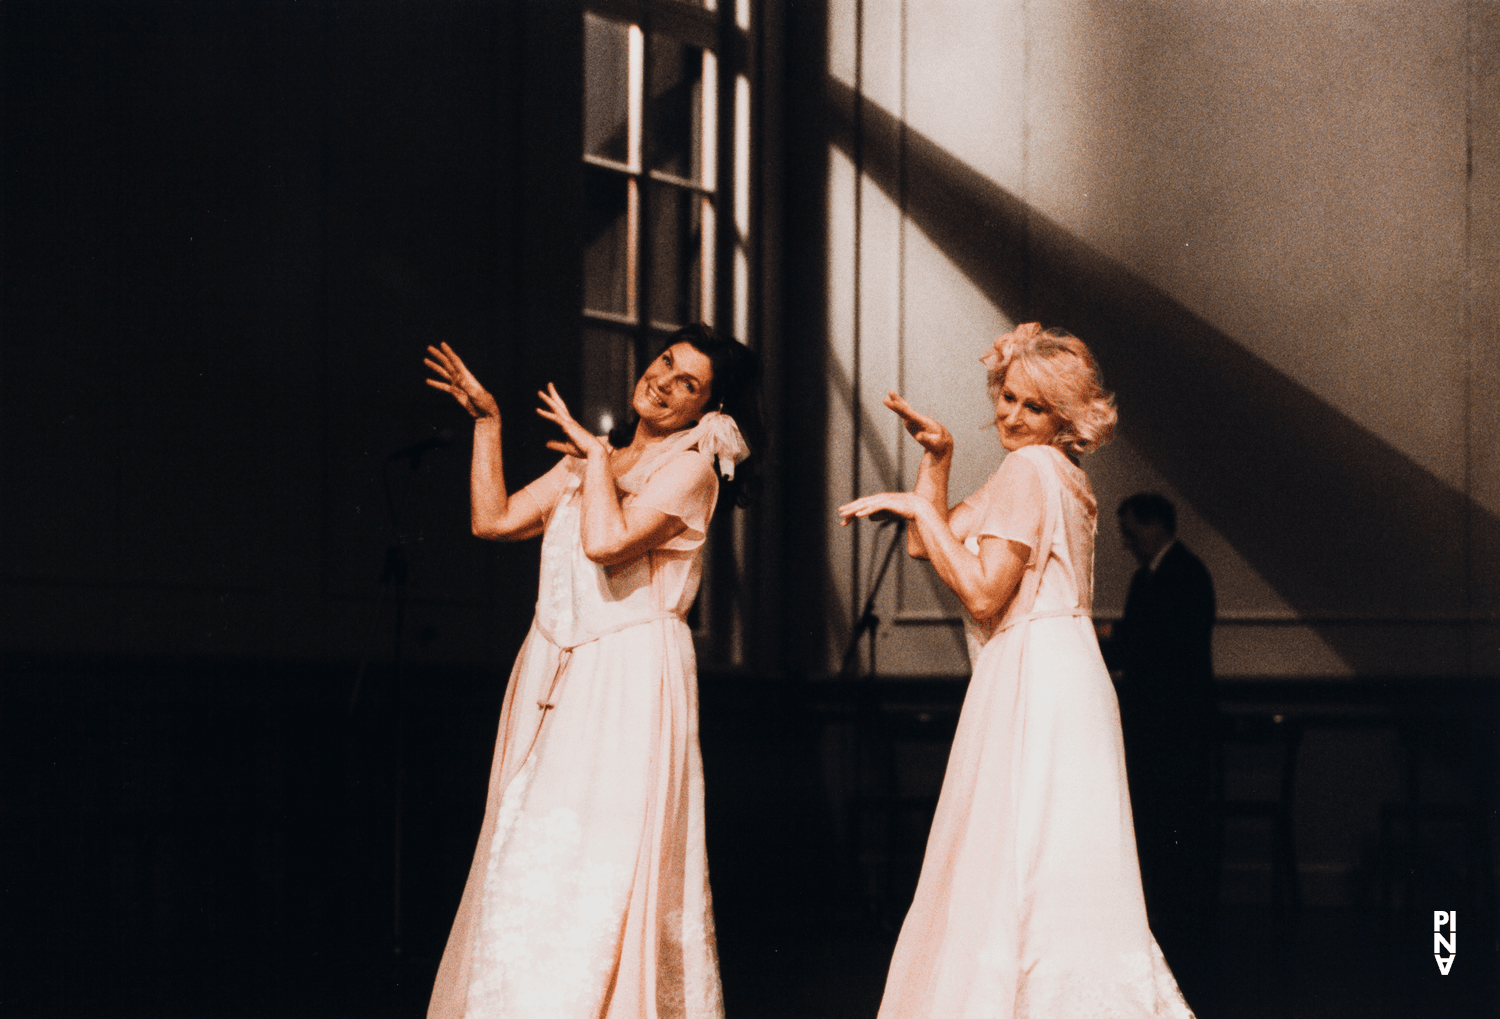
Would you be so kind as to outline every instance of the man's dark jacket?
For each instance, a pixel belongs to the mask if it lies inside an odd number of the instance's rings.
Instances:
[[[1195,751],[1211,739],[1215,713],[1211,645],[1216,606],[1213,584],[1205,565],[1180,542],[1173,542],[1154,573],[1147,567],[1140,568],[1132,579],[1123,616],[1103,650],[1111,670],[1122,673],[1118,689],[1127,751],[1147,741],[1158,746],[1141,749],[1151,757],[1153,748],[1170,754]]]

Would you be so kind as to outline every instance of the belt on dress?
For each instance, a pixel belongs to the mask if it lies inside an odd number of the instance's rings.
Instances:
[[[576,649],[601,638],[634,627],[666,619],[685,621],[683,616],[673,611],[659,611],[624,622],[591,635],[586,639],[567,646],[555,639],[545,626],[534,620],[534,626],[545,639],[559,649],[559,660],[545,697],[536,703],[540,711],[554,708],[560,679]]]
[[[1080,607],[1042,610],[1028,613],[1016,619],[1011,620],[996,628],[992,637],[1019,624],[1040,619],[1064,617],[1085,616],[1091,616],[1091,610]]]

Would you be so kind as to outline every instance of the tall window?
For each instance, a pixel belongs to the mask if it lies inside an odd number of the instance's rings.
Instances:
[[[584,18],[584,230],[583,345],[585,361],[582,418],[588,427],[604,432],[625,420],[633,381],[662,348],[666,336],[682,325],[703,320],[723,334],[746,340],[748,196],[748,84],[742,67],[721,66],[720,53],[745,49],[731,44],[748,14],[716,10],[712,0],[700,7],[681,0],[619,0],[589,3]]]
[[[750,63],[750,0],[584,0],[584,148],[583,423],[602,433],[627,420],[634,381],[675,329],[694,321],[706,321],[721,335],[750,343]],[[742,593],[746,580],[747,541],[743,514],[718,514],[710,535],[694,625],[703,664],[741,664],[745,659],[748,603]]]

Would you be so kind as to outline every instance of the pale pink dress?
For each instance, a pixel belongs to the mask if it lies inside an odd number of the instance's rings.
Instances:
[[[503,706],[483,825],[469,877],[430,1000],[429,1019],[715,1019],[723,1015],[706,862],[694,651],[684,616],[692,602],[701,574],[701,549],[719,490],[715,469],[687,431],[666,441],[619,480],[624,506],[649,505],[686,522],[685,532],[634,562],[606,569],[585,558],[580,536],[581,461],[567,459],[515,497],[536,499],[547,512],[536,617],[512,671]]]
[[[994,620],[967,622],[973,673],[954,741],[915,897],[900,933],[879,1014],[880,1019],[1127,1019],[1191,1016],[1147,924],[1138,870],[1116,698],[1091,625],[1092,573],[1097,507],[1086,475],[1053,446],[1029,446],[1013,452],[967,504],[975,511],[964,543],[977,553],[981,537],[1007,539],[1027,545],[1030,556],[1015,596]]]

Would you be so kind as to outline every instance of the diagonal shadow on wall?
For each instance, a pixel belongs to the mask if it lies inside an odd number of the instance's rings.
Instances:
[[[1382,674],[1384,653],[1357,626],[1339,625],[1339,619],[1452,619],[1467,611],[1469,549],[1497,547],[1500,520],[1151,284],[1091,247],[836,78],[828,78],[830,142],[854,158],[857,111],[860,170],[899,204],[905,173],[905,213],[1009,319],[1065,326],[1089,340],[1121,405],[1121,433],[1357,672]]]
[[[860,451],[874,471],[873,484],[865,485],[865,491],[897,491],[907,487],[892,450],[885,441],[886,436],[895,435],[897,442],[909,441],[905,432],[893,427],[891,421],[878,418],[870,412],[869,405],[854,399],[855,381],[836,355],[830,349],[825,354],[824,373],[843,413],[859,420]],[[948,606],[955,624],[948,628],[957,661],[966,661],[968,657],[967,643],[958,620],[962,605],[927,563],[915,564],[908,562],[905,566],[906,583],[923,583],[939,603]],[[866,585],[874,582],[890,537],[883,528],[879,532],[870,527],[868,533],[875,536],[868,546],[862,545],[860,571],[861,597],[869,596]],[[852,632],[860,605],[846,604],[835,600],[831,609],[835,614],[831,624],[835,635]],[[825,581],[828,590],[838,590],[838,582],[830,571]],[[902,569],[902,564],[895,563],[893,569]],[[888,579],[885,583],[892,586],[895,581]],[[890,413],[881,407],[880,414]]]

